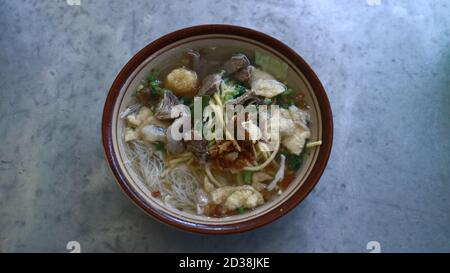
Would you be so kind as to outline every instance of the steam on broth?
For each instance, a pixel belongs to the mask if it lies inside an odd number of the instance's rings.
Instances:
[[[159,71],[155,69],[139,85],[128,107],[121,115],[125,123],[124,138],[130,163],[152,194],[152,198],[159,199],[162,203],[175,209],[210,217],[222,217],[246,213],[274,199],[288,187],[302,163],[306,150],[320,145],[321,141],[311,142],[309,110],[303,94],[282,82],[286,76],[286,65],[269,56],[257,52],[252,59],[242,53],[234,53],[223,59],[210,48],[189,50],[178,60]],[[246,112],[241,116],[237,112],[228,116],[228,107],[242,106],[246,109],[256,109],[254,113],[259,119],[255,121],[250,118],[251,114]],[[273,131],[260,129],[263,122],[269,123],[276,119],[276,136]],[[201,105],[201,116],[198,121],[192,118],[196,106]],[[209,129],[215,137],[203,137],[204,128]],[[187,118],[190,122],[186,125],[179,126],[181,120]],[[174,111],[178,106],[182,111]],[[239,138],[239,128],[243,134]],[[198,126],[203,130],[195,131]],[[185,136],[181,140],[177,135]]]

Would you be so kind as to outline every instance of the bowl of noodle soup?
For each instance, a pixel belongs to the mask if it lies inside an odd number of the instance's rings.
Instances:
[[[102,122],[102,137],[106,158],[119,185],[137,206],[156,219],[171,226],[187,231],[206,234],[229,234],[251,230],[267,224],[281,217],[298,205],[310,192],[318,182],[325,168],[331,151],[333,135],[332,113],[325,90],[310,66],[293,50],[273,37],[251,29],[228,25],[200,25],[179,30],[165,35],[151,43],[137,53],[122,69],[111,86],[104,107]],[[276,106],[279,111],[269,110],[268,119],[277,116],[279,135],[273,149],[264,149],[268,142],[262,139],[264,132],[256,127],[261,124],[261,119],[252,123],[245,114],[243,122],[233,121],[233,126],[242,126],[245,139],[241,140],[227,131],[226,106],[239,104],[256,107],[259,117],[267,107]],[[171,129],[197,105],[202,105],[200,122],[192,121],[192,128],[182,134],[183,139],[175,139],[174,134],[181,131]],[[226,131],[220,133],[224,138],[196,139],[194,129],[199,123],[206,127],[213,119],[216,123],[211,126],[216,132],[219,125]],[[173,114],[178,105],[181,110]],[[261,138],[249,140],[254,135]],[[179,128],[187,128],[186,123]]]

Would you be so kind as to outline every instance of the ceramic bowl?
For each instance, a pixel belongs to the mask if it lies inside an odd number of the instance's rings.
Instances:
[[[299,204],[311,191],[318,182],[326,166],[332,148],[333,129],[331,108],[325,91],[317,76],[306,62],[293,50],[278,40],[266,34],[250,29],[237,26],[225,25],[200,25],[179,30],[166,35],[154,41],[138,52],[123,68],[117,76],[110,89],[105,103],[102,122],[102,139],[106,157],[119,185],[132,201],[147,213],[157,219],[167,224],[187,231],[208,234],[221,234],[236,233],[251,230],[267,224],[286,214]],[[306,101],[310,107],[312,140],[322,140],[323,144],[319,147],[309,150],[301,167],[298,171],[294,180],[284,192],[273,201],[267,203],[248,213],[221,218],[211,218],[195,215],[165,206],[161,201],[153,197],[136,172],[129,166],[123,138],[124,128],[124,121],[120,118],[120,114],[128,106],[134,91],[142,80],[155,68],[166,70],[187,50],[200,48],[222,48],[221,54],[230,54],[236,52],[243,52],[252,59],[257,52],[276,58],[287,67],[285,82],[296,90],[304,93]]]

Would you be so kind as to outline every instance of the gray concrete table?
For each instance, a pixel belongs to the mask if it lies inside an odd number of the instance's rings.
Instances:
[[[73,5],[77,0],[20,1],[6,0],[0,3],[0,252],[66,251],[67,241],[79,241],[84,252],[192,251],[325,252],[337,251],[365,252],[368,241],[379,241],[382,251],[450,251],[450,169],[450,3],[446,1],[355,0],[351,1],[208,1],[129,1],[81,0],[81,6]],[[277,37],[300,53],[312,66],[326,87],[334,111],[335,143],[328,167],[316,189],[297,209],[269,226],[245,234],[216,237],[188,234],[163,225],[148,217],[130,202],[117,186],[104,158],[101,144],[100,119],[106,94],[116,74],[135,52],[159,36],[182,27],[204,23],[228,23],[251,27]]]

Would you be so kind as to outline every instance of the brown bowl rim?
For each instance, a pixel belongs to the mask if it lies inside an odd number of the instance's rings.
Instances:
[[[326,167],[331,151],[333,139],[333,127],[332,112],[326,92],[319,79],[305,60],[289,47],[280,41],[264,33],[249,28],[233,25],[209,24],[188,27],[167,34],[155,40],[143,48],[129,60],[116,77],[108,93],[103,112],[102,121],[102,141],[106,158],[119,185],[126,194],[137,206],[156,219],[170,226],[186,231],[204,234],[231,234],[249,231],[268,224],[288,213],[306,198],[318,182]],[[190,222],[163,212],[145,202],[140,195],[135,192],[129,184],[121,170],[113,147],[112,132],[112,120],[115,103],[122,87],[128,78],[138,66],[156,51],[177,41],[190,37],[209,34],[221,34],[239,36],[252,39],[262,43],[276,50],[290,60],[305,76],[312,88],[318,102],[322,119],[322,144],[317,158],[310,173],[302,185],[291,197],[268,212],[253,219],[235,223],[222,225],[212,225]]]

